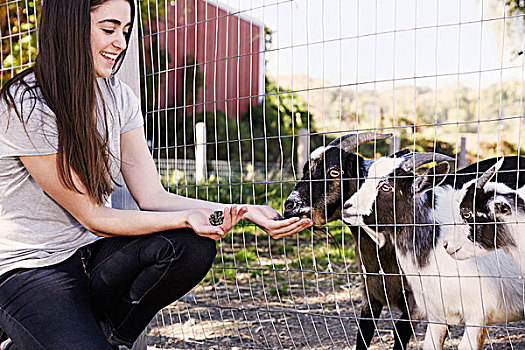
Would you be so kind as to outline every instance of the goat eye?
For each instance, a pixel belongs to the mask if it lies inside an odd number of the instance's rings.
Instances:
[[[381,188],[382,191],[386,192],[390,192],[392,189],[392,187],[388,184],[384,183],[386,184],[382,184],[380,188]]]
[[[341,174],[342,173],[338,170],[330,170],[329,174],[331,177],[336,178],[340,176]]]
[[[465,219],[467,220],[471,218],[472,216],[472,212],[470,210],[466,209],[462,209],[461,212],[461,216]]]

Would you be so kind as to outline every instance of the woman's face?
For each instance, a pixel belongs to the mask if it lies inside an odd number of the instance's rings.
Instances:
[[[113,67],[119,54],[126,48],[125,34],[129,31],[131,11],[129,2],[125,0],[110,0],[91,11],[91,47],[95,71],[97,77],[106,77],[110,76]]]

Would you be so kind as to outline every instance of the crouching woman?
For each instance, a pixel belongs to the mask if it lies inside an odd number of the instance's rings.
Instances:
[[[10,349],[111,349],[121,345],[131,345],[158,310],[176,300],[193,288],[208,273],[216,253],[216,240],[223,238],[241,218],[251,221],[275,238],[292,235],[311,225],[310,220],[295,218],[280,221],[278,212],[266,206],[231,206],[181,197],[165,191],[160,183],[156,168],[145,141],[139,102],[127,86],[114,77],[124,57],[134,20],[134,0],[45,0],[43,4],[39,29],[39,52],[34,66],[17,75],[2,87],[0,98],[0,326],[11,337]],[[120,173],[141,211],[115,210],[104,205]],[[210,221],[210,215],[216,210],[225,210],[222,224]]]

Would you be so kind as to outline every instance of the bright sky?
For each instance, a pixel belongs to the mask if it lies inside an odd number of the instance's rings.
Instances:
[[[222,0],[221,3],[231,8],[242,10],[245,14],[263,22],[274,31],[272,51],[266,55],[268,72],[273,76],[304,75],[336,84],[351,84],[358,82],[385,81],[382,85],[392,87],[392,79],[408,79],[404,81],[397,81],[396,85],[413,84],[413,76],[420,77],[417,85],[440,86],[458,82],[458,75],[461,83],[472,87],[485,86],[499,81],[501,73],[504,79],[521,74],[522,57],[515,54],[522,44],[521,30],[522,18],[513,18],[505,20],[515,29],[512,41],[507,32],[509,27],[503,24],[503,0],[323,0]],[[519,67],[501,72],[500,67]],[[495,70],[480,74],[480,70]]]

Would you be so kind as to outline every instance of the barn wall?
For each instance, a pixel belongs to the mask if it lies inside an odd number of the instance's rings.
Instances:
[[[165,18],[159,19],[159,45],[167,51],[171,61],[166,72],[162,74],[159,92],[159,108],[186,105],[186,113],[191,114],[206,111],[224,110],[231,118],[241,117],[249,108],[250,104],[257,105],[260,83],[260,79],[264,79],[264,75],[260,74],[261,36],[261,27],[235,15],[229,15],[225,10],[204,1],[198,0],[196,7],[194,1],[186,2],[176,2],[176,5],[168,7]],[[194,57],[196,59],[203,81],[197,97],[193,99],[192,87],[184,82],[188,80],[193,81],[194,77],[191,69],[185,69]]]

